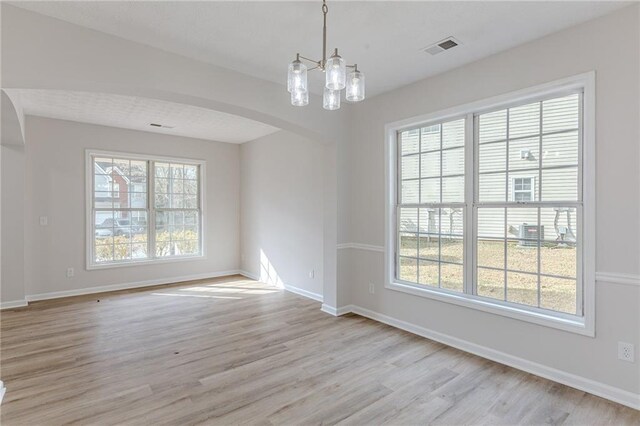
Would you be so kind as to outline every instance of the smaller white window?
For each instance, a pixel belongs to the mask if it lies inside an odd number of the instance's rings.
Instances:
[[[513,192],[512,196],[514,201],[519,202],[526,202],[533,201],[535,196],[535,179],[532,177],[520,177],[518,178],[513,178]]]

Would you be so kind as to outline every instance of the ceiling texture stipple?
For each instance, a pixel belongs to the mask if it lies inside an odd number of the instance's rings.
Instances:
[[[25,114],[128,129],[232,143],[243,143],[275,132],[280,129],[246,118],[195,106],[144,98],[101,93],[30,89],[6,89],[10,95],[19,99]],[[151,126],[152,122],[166,127]]]

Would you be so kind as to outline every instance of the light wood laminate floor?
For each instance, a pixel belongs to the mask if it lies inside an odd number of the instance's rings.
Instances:
[[[492,362],[356,315],[335,318],[320,311],[320,303],[238,276],[173,285],[40,302],[25,308],[1,312],[1,377],[9,388],[1,407],[2,425],[77,424],[275,424],[411,425],[416,424],[640,424],[640,412],[568,387]]]

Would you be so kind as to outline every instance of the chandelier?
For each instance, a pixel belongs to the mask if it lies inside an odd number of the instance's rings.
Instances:
[[[336,48],[332,56],[327,60],[326,55],[326,43],[327,31],[326,27],[328,8],[325,0],[323,0],[322,10],[323,14],[323,34],[322,59],[317,61],[303,56],[298,53],[295,60],[288,65],[288,90],[291,95],[291,104],[295,106],[306,106],[309,101],[309,95],[307,77],[307,71],[319,70],[325,73],[325,85],[323,95],[323,108],[329,110],[336,110],[340,108],[341,90],[346,89],[345,99],[350,102],[358,102],[365,99],[365,75],[358,70],[357,65],[346,65]],[[308,69],[301,60],[307,61],[312,67]]]

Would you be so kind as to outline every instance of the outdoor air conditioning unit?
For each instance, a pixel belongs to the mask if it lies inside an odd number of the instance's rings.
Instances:
[[[519,228],[519,239],[520,237],[519,245],[527,247],[537,247],[538,244],[537,239],[544,240],[544,225],[540,226],[534,225],[529,225],[526,223],[522,223]]]

